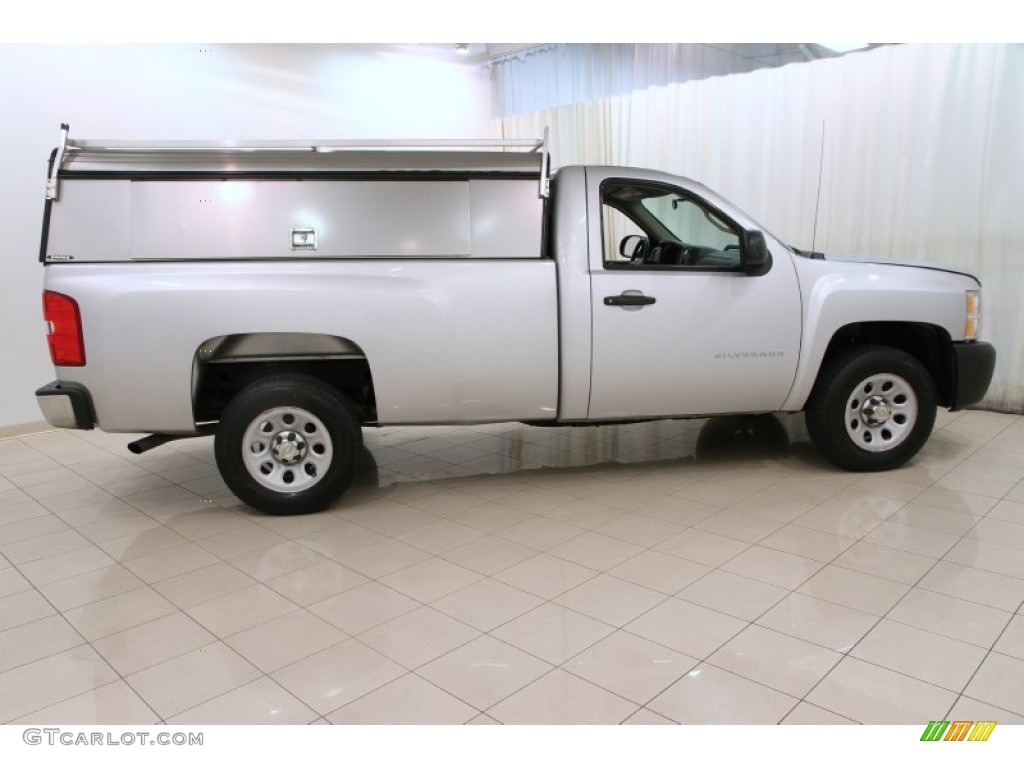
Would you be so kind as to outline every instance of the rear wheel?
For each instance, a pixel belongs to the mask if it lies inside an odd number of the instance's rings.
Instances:
[[[926,442],[933,428],[936,412],[934,385],[928,372],[918,360],[904,351],[887,347],[861,347],[837,356],[824,367],[805,410],[807,429],[815,445],[824,456],[840,467],[855,471],[876,471],[896,468],[912,458]]]
[[[355,463],[361,440],[360,426],[349,404],[333,389],[313,377],[290,375],[265,379],[248,386],[236,395],[224,410],[215,436],[215,455],[220,472],[232,492],[248,505],[271,514],[300,514],[322,510],[344,492],[352,482]]]

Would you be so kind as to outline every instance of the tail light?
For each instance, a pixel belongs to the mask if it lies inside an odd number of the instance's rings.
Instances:
[[[43,294],[43,309],[48,332],[48,340],[52,362],[56,366],[85,366],[85,353],[80,311],[76,301],[67,295],[47,290]]]

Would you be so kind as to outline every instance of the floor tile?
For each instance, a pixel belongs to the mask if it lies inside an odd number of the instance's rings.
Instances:
[[[1017,615],[1013,617],[993,647],[995,651],[1019,659],[1024,660],[1024,616]]]
[[[1024,717],[1024,660],[993,652],[987,656],[976,674],[963,692],[967,696],[1003,709]]]
[[[35,590],[24,590],[0,599],[0,632],[24,625],[52,615],[56,613],[52,605],[48,602]]]
[[[161,524],[152,518],[140,512],[134,512],[86,524],[76,526],[77,530],[87,539],[95,543],[137,534],[147,530],[158,528]]]
[[[691,528],[656,545],[655,549],[676,556],[714,567],[720,566],[749,548],[748,543]]]
[[[1020,580],[1024,580],[1024,560],[1019,549],[972,539],[965,538],[951,548],[943,559],[952,562],[993,572]]]
[[[764,539],[782,527],[782,523],[771,519],[741,512],[725,510],[694,525],[695,530],[701,530],[754,544]]]
[[[906,594],[909,588],[904,584],[883,579],[831,565],[827,565],[798,588],[799,593],[826,600],[869,613],[882,616]]]
[[[622,722],[623,725],[678,725],[676,722],[645,708],[642,708]]]
[[[38,517],[34,517],[11,523],[0,525],[0,545],[4,546],[43,536],[61,532],[70,529],[66,523],[54,515],[43,515]]]
[[[599,575],[575,588],[555,598],[554,602],[613,626],[622,626],[666,599],[663,594],[606,574]]]
[[[640,547],[652,547],[673,536],[683,532],[685,526],[651,515],[632,513],[620,516],[596,528],[596,533],[615,538]]]
[[[937,507],[932,507],[916,503],[910,503],[896,512],[889,518],[889,522],[902,525],[928,529],[957,537],[961,536],[973,527],[981,516],[959,512],[955,512]]]
[[[546,603],[496,629],[490,634],[504,642],[553,664],[560,664],[614,631],[612,626],[553,603]]]
[[[543,513],[543,517],[588,530],[595,530],[629,514],[625,509],[600,503],[592,499],[578,499]]]
[[[257,582],[230,564],[222,562],[218,562],[168,579],[155,582],[151,587],[183,610],[199,604],[252,586]]]
[[[219,642],[192,651],[128,676],[126,681],[162,719],[166,720],[171,717],[235,689],[260,677],[259,671],[223,643]]]
[[[587,581],[598,573],[594,570],[543,553],[494,574],[494,578],[546,599],[551,599]]]
[[[483,578],[480,574],[437,557],[433,557],[383,577],[379,581],[383,584],[421,602],[428,603],[447,595]]]
[[[1008,711],[965,696],[960,696],[950,712],[943,718],[950,720],[995,721],[1002,725],[1024,725],[1024,715]]]
[[[492,579],[485,579],[476,582],[467,587],[444,597],[432,603],[434,608],[482,632],[487,632],[533,609],[543,602],[541,598]]]
[[[348,590],[367,583],[367,578],[351,569],[332,561],[320,561],[313,565],[303,568],[266,580],[266,585],[298,605],[307,606],[330,598]]]
[[[226,637],[224,642],[248,661],[265,673],[272,672],[348,639],[347,635],[332,625],[308,612],[299,610],[291,612]]]
[[[53,615],[0,632],[0,673],[62,652],[84,644],[86,642],[62,616]]]
[[[167,579],[217,563],[218,558],[196,545],[190,543],[137,558],[122,560],[123,565],[144,581],[150,584]]]
[[[584,533],[584,529],[544,517],[536,516],[520,522],[496,532],[497,536],[540,551],[548,550],[575,537]]]
[[[32,585],[13,567],[0,568],[0,598],[6,597],[32,588]]]
[[[189,544],[189,540],[177,533],[165,527],[161,527],[136,534],[105,541],[101,543],[101,549],[115,559],[122,562],[147,556],[159,552]]]
[[[93,544],[67,553],[25,563],[18,568],[22,573],[34,586],[39,587],[112,565],[115,561]]]
[[[897,523],[889,520],[880,524],[864,537],[865,541],[929,557],[941,558],[957,543],[959,537],[948,533]]]
[[[489,714],[506,724],[567,724],[578,725],[617,724],[634,712],[637,705],[560,669],[555,669],[502,701],[489,710]]]
[[[883,618],[857,645],[849,655],[950,690],[961,691],[978,668],[986,653],[985,649],[892,621]]]
[[[444,519],[440,519],[397,536],[397,540],[407,544],[437,555],[456,548],[480,538],[484,534],[478,529],[452,522]]]
[[[176,612],[176,607],[150,588],[145,587],[120,594],[65,612],[64,615],[80,634],[90,642]]]
[[[172,717],[167,720],[169,725],[197,724],[226,725],[304,725],[317,717],[316,713],[271,679],[260,678]]]
[[[805,595],[794,593],[784,599],[757,620],[756,624],[844,653],[848,652],[878,621],[879,617],[834,603]]]
[[[802,557],[827,563],[832,561],[856,543],[854,540],[795,525],[787,525],[761,540],[759,545]]]
[[[982,570],[942,560],[919,581],[918,587],[1008,611],[1015,611],[1024,599],[1024,580]]]
[[[184,613],[177,612],[94,641],[92,645],[115,670],[123,677],[204,647],[214,642],[216,638]]]
[[[863,541],[856,543],[836,558],[832,564],[848,569],[907,584],[914,584],[939,561],[935,559]]]
[[[530,517],[531,513],[513,509],[499,503],[489,503],[450,515],[445,518],[450,521],[471,527],[490,534],[513,525]],[[573,524],[570,519],[561,521]]]
[[[240,570],[246,573],[256,580],[265,582],[271,579],[325,561],[322,556],[298,544],[288,541],[274,546],[232,559],[231,563]]]
[[[590,531],[550,549],[549,554],[562,558],[586,567],[601,571],[607,570],[642,552],[643,548],[632,543],[597,532]]]
[[[308,606],[308,610],[349,634],[354,635],[398,617],[419,607],[420,603],[402,594],[375,582],[371,582]]]
[[[795,589],[810,578],[824,566],[821,562],[779,551],[758,545],[754,545],[722,565],[723,570],[790,590]]]
[[[715,570],[678,592],[677,597],[737,618],[752,621],[788,595],[788,591],[778,587],[721,570]]]
[[[846,725],[859,724],[854,721],[836,714],[817,706],[801,701],[781,723],[783,725]]]
[[[671,496],[666,499],[643,506],[639,509],[638,513],[658,518],[686,527],[692,526],[720,512],[722,508],[675,496]]]
[[[551,669],[550,665],[507,644],[489,636],[484,636],[465,645],[420,668],[418,674],[459,699],[481,710],[485,710],[536,679]]]
[[[430,607],[424,606],[364,632],[358,636],[359,640],[371,648],[409,669],[417,668],[480,636],[479,631]]]
[[[255,523],[250,525],[232,529],[198,541],[197,545],[218,558],[227,560],[271,547],[286,542],[284,538]]]
[[[431,558],[432,554],[394,539],[386,539],[337,555],[336,561],[357,572],[374,579],[382,577]]]
[[[308,706],[325,715],[402,676],[405,671],[401,666],[378,653],[357,640],[349,639],[274,672],[271,677]]]
[[[751,624],[707,659],[714,665],[796,697],[803,697],[830,671],[841,658],[840,654],[817,645]]]
[[[938,718],[937,713],[947,712],[957,697],[956,693],[938,687],[848,656],[806,697],[806,701],[861,723],[879,725],[918,725]]]
[[[468,722],[478,715],[477,710],[414,674],[407,674],[330,713],[327,718],[334,724],[371,725],[432,725],[459,724]]]
[[[299,609],[296,604],[265,586],[259,584],[194,606],[185,611],[193,618],[218,637],[223,638]]]
[[[888,619],[989,649],[1010,621],[1011,613],[922,589],[912,589],[887,615]]]
[[[20,718],[14,722],[21,724],[52,725],[88,725],[97,724],[120,725],[156,725],[161,720],[146,703],[122,680],[116,680]]]
[[[712,653],[747,626],[747,622],[671,597],[626,626],[626,631],[698,659],[703,659]]]
[[[608,571],[609,575],[646,587],[665,594],[673,594],[693,583],[710,571],[710,567],[654,550],[644,550],[639,554],[621,563]]]
[[[461,566],[485,575],[491,575],[530,558],[539,553],[535,550],[495,536],[485,535],[468,543],[445,552],[443,558]]]
[[[701,664],[649,703],[647,708],[681,723],[697,725],[718,724],[747,725],[778,723],[790,712],[798,700],[777,691],[708,664]]]
[[[0,722],[9,722],[116,680],[117,675],[90,646],[82,645],[52,656],[0,673]]]
[[[637,704],[643,704],[665,689],[697,664],[698,660],[624,631],[617,631],[594,644],[562,665],[564,669]]]

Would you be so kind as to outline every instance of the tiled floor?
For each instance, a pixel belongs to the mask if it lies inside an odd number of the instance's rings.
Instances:
[[[828,467],[810,448],[799,417],[702,420],[598,428],[548,429],[509,424],[479,427],[365,430],[367,453],[355,487],[328,512],[300,517],[271,518],[238,505],[216,474],[210,438],[175,442],[138,457],[124,449],[129,436],[54,431],[0,440],[0,723],[913,723],[954,717],[1024,724],[1024,418],[983,412],[941,415],[933,438],[911,466],[881,475],[850,474]]]

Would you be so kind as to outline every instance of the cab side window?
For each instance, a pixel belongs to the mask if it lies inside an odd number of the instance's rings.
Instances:
[[[721,270],[736,270],[742,267],[740,230],[703,202],[679,190],[646,182],[612,180],[602,184],[602,215],[605,266],[613,268]]]

